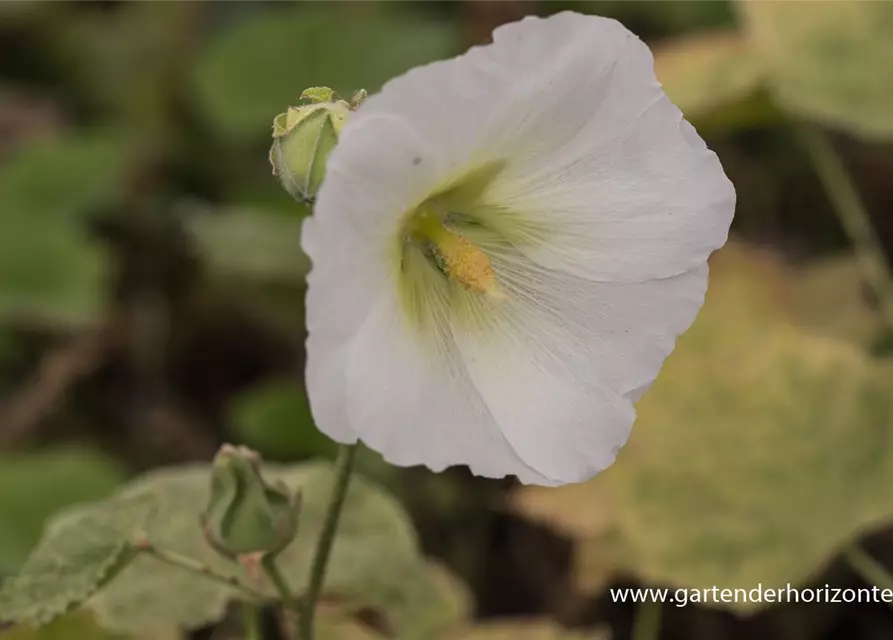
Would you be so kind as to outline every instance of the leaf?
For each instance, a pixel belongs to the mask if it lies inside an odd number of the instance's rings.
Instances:
[[[690,2],[667,4],[656,2],[645,3],[622,0],[600,0],[597,5],[589,0],[564,0],[561,4],[562,9],[553,9],[553,11],[567,9],[584,13],[591,13],[618,20],[646,39],[652,35],[673,34],[688,31],[696,31],[734,24],[734,11],[725,2]]]
[[[702,33],[673,40],[655,50],[655,72],[669,97],[689,120],[699,124],[709,119],[730,123],[737,118],[739,123],[751,125],[771,114],[768,105],[757,100],[757,93],[762,88],[764,77],[761,61],[744,37],[732,30]]]
[[[426,639],[453,624],[464,607],[457,603],[455,582],[445,588],[442,569],[433,570],[420,556],[417,538],[407,516],[395,499],[376,489],[361,477],[354,477],[351,484],[327,574],[326,588],[329,593],[342,596],[383,612],[400,637]],[[305,584],[315,544],[325,513],[332,480],[328,465],[307,464],[271,473],[272,478],[278,477],[291,487],[302,487],[303,504],[298,539],[281,555],[281,562],[297,586]],[[467,597],[463,591],[460,601]]]
[[[397,502],[360,477],[354,477],[351,483],[327,576],[327,596],[379,610],[404,639],[427,638],[450,625],[463,613],[455,589],[445,589],[441,572],[431,569],[419,553],[417,540],[408,518]],[[99,540],[91,555],[107,557],[120,541],[132,538],[134,528],[144,521],[147,537],[160,548],[189,556],[218,570],[248,580],[239,566],[218,557],[202,540],[197,515],[208,499],[209,469],[205,464],[160,470],[146,474],[107,501],[68,515],[62,524],[54,522],[43,543],[25,566],[55,564],[56,572],[84,574],[85,561],[78,555],[48,553],[67,541],[58,535],[92,530],[94,521],[114,524]],[[221,619],[227,603],[237,595],[229,588],[148,557],[138,557],[88,603],[105,629],[125,633],[145,632],[174,625],[192,629]],[[279,557],[280,568],[298,593],[305,583],[331,488],[331,466],[316,463],[284,467],[268,465],[264,475],[270,480],[279,479],[302,490],[303,502],[298,538]],[[91,585],[64,601],[66,606],[77,603],[95,587],[95,581],[80,580]],[[29,611],[22,604],[18,609],[0,608],[8,617],[19,618]],[[32,594],[14,585],[12,592],[21,603]],[[69,594],[68,579],[59,579],[59,589]],[[262,580],[258,586],[273,596],[273,589]]]
[[[12,621],[44,624],[80,605],[128,564],[133,557],[128,542],[146,514],[148,506],[144,501],[110,506],[101,503],[78,509],[72,508],[53,519],[46,531],[42,540],[25,563],[18,575],[4,582],[0,591],[0,621]]]
[[[42,320],[76,323],[87,322],[95,317],[102,302],[104,280],[108,266],[106,259],[98,246],[87,237],[85,228],[80,225],[85,215],[117,198],[121,180],[123,148],[117,139],[106,134],[97,133],[47,140],[29,146],[10,160],[0,172],[0,202],[4,203],[0,216],[0,318],[17,320],[35,317]]]
[[[737,4],[753,47],[761,56],[777,96],[788,109],[805,117],[821,120],[868,138],[890,139],[893,135],[893,39],[893,4],[886,2],[870,2],[832,1],[806,4],[760,0],[746,0]]]
[[[121,5],[113,11],[84,14],[72,12],[54,45],[56,57],[69,59],[73,74],[79,83],[78,92],[128,126],[133,131],[159,144],[176,145],[170,138],[169,122],[172,98],[190,65],[197,9],[189,3],[134,3]]]
[[[868,286],[864,282],[861,270],[852,256],[846,255],[807,264],[792,271],[791,285],[787,289],[786,299],[798,324],[813,331],[866,347],[874,345],[884,331],[885,324]]]
[[[893,365],[871,359],[855,345],[796,327],[783,301],[786,283],[766,277],[775,267],[756,259],[742,260],[741,248],[733,246],[715,261],[705,305],[693,328],[682,337],[654,385],[638,405],[639,416],[631,438],[613,467],[581,487],[556,488],[552,505],[543,508],[544,495],[531,494],[517,502],[526,510],[555,523],[580,541],[575,552],[578,571],[591,568],[599,583],[623,570],[647,582],[690,588],[707,588],[717,584],[730,588],[778,587],[805,582],[845,544],[892,517],[893,460],[889,427],[893,420]],[[731,605],[745,611],[759,604],[739,603]]]
[[[262,210],[244,208],[217,212],[196,213],[187,219],[187,226],[197,246],[199,253],[215,275],[225,278],[238,278],[253,282],[301,282],[309,269],[309,258],[301,251],[300,242],[302,220],[293,216]]]
[[[610,640],[610,634],[604,630],[587,632],[583,631],[573,631],[564,629],[554,622],[542,619],[531,619],[524,621],[494,621],[480,624],[461,633],[447,636],[444,640]]]
[[[333,620],[319,619],[316,628],[316,636],[317,640],[385,640],[385,636],[379,634],[359,623],[348,620]]]
[[[69,614],[59,618],[47,625],[38,628],[24,625],[20,625],[5,631],[0,631],[0,640],[71,640],[76,638],[80,640],[119,640],[120,636],[107,633],[97,626],[89,615],[80,612],[76,614]]]
[[[266,455],[272,455],[284,459],[297,459],[319,456],[332,457],[336,450],[335,444],[317,429],[311,416],[309,402],[301,380],[283,379],[270,381],[236,396],[230,408],[230,420],[233,432],[240,441]]]
[[[1,220],[5,220],[8,212],[25,212],[28,216],[58,221],[79,222],[83,215],[114,201],[121,193],[126,151],[122,139],[109,132],[93,132],[55,138],[51,137],[31,142],[6,161],[0,174],[0,201],[5,202]]]
[[[102,305],[108,264],[99,247],[83,235],[80,230],[70,228],[60,221],[45,220],[30,216],[21,211],[7,210],[0,214],[0,320],[22,321],[34,318],[64,324],[84,324],[96,318]]]
[[[376,90],[388,79],[412,67],[450,55],[453,44],[452,33],[444,22],[405,19],[375,7],[363,7],[361,11],[344,12],[342,7],[324,3],[271,8],[250,19],[235,22],[210,44],[198,64],[195,81],[198,99],[210,123],[226,138],[235,142],[258,142],[268,137],[273,116],[296,102],[305,88],[324,85],[349,98],[356,89]]]
[[[0,492],[0,522],[4,523],[0,530],[0,575],[15,572],[38,541],[46,520],[61,508],[77,503],[100,499],[108,495],[125,478],[122,469],[113,461],[100,453],[87,449],[67,449],[43,450],[33,453],[0,456],[0,487],[19,487],[25,490]]]

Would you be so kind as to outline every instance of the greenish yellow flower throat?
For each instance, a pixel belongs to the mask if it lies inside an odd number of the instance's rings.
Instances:
[[[435,259],[449,278],[469,291],[498,297],[499,293],[495,274],[489,258],[481,249],[462,235],[447,228],[437,214],[429,209],[417,212],[412,222],[412,235],[415,240],[429,242]]]

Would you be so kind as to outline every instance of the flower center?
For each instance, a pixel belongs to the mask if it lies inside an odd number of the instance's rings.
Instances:
[[[494,296],[499,295],[496,277],[490,260],[484,251],[460,234],[445,227],[440,217],[432,211],[423,210],[418,212],[412,227],[413,238],[429,243],[439,268],[451,279],[469,291]]]

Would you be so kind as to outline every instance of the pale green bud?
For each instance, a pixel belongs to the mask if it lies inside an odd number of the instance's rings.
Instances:
[[[215,457],[211,468],[211,493],[207,509],[201,519],[206,540],[216,551],[231,559],[257,554],[274,556],[283,550],[294,538],[297,532],[299,504],[299,497],[281,484],[269,484],[262,479],[259,455],[244,447],[223,445]]]
[[[274,173],[280,180],[287,191],[295,198],[304,201],[313,201],[324,176],[326,162],[350,113],[351,105],[345,101],[337,98],[331,89],[324,87],[314,87],[304,91],[301,98],[311,102],[303,106],[291,107],[285,112],[277,115],[273,122],[273,142],[270,152],[270,159]]]

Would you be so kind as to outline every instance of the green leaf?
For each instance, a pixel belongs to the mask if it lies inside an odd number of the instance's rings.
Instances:
[[[631,438],[613,467],[583,486],[554,489],[551,504],[542,492],[518,501],[521,509],[555,525],[580,542],[576,552],[577,570],[597,573],[590,582],[604,582],[619,571],[632,573],[647,582],[691,588],[750,588],[759,583],[768,588],[803,583],[852,540],[893,517],[893,450],[888,446],[893,415],[893,365],[869,359],[858,346],[796,327],[785,305],[784,286],[774,293],[766,285],[774,268],[755,258],[714,261],[706,303],[694,326],[680,340],[656,382],[637,407],[639,416]],[[747,610],[761,605],[739,602],[728,605]]]
[[[60,509],[76,503],[96,500],[106,497],[124,478],[123,470],[113,461],[102,454],[86,449],[41,450],[30,454],[0,455],[0,487],[21,487],[21,491],[0,491],[0,522],[4,523],[0,530],[0,575],[15,572],[38,541],[46,520]]]
[[[309,402],[300,380],[283,379],[271,381],[238,395],[230,408],[230,420],[233,432],[240,441],[266,455],[274,455],[281,459],[305,458],[319,456],[333,457],[337,446],[316,428],[310,412]]]
[[[874,345],[884,332],[885,324],[871,293],[863,278],[863,271],[852,256],[847,255],[814,262],[791,271],[790,286],[786,287],[786,298],[789,302],[794,318],[802,326],[816,332],[867,347]]]
[[[653,37],[720,27],[734,24],[734,12],[727,2],[682,2],[667,4],[659,1],[653,2],[631,2],[625,0],[563,0],[546,6],[550,13],[563,10],[569,10],[585,13],[593,13],[597,15],[615,19],[626,25],[646,40]]]
[[[123,640],[121,636],[103,631],[89,615],[81,612],[61,616],[49,624],[41,627],[35,627],[27,625],[19,625],[6,631],[0,631],[0,640]]]
[[[6,161],[0,174],[0,199],[4,204],[0,225],[10,212],[57,221],[79,222],[83,215],[112,202],[120,195],[125,167],[125,148],[120,138],[106,131],[53,138],[47,138],[30,143]]]
[[[88,612],[80,611],[62,616],[45,625],[38,627],[24,624],[15,626],[5,631],[0,631],[0,640],[184,640],[179,632],[171,631],[135,636],[129,635],[125,636],[108,632],[102,629]]]
[[[734,31],[717,31],[698,34],[673,40],[655,50],[655,72],[669,97],[689,120],[698,123],[709,118],[730,120],[730,113],[743,111],[742,104],[755,97],[763,82],[763,71],[759,57],[752,50],[747,40]],[[750,115],[755,119],[760,113],[751,108]]]
[[[761,56],[777,96],[787,108],[798,114],[844,128],[867,138],[891,139],[893,135],[893,37],[893,4],[886,2],[852,2],[847,0],[812,3],[799,3],[746,0],[737,3],[753,47]]]
[[[18,575],[4,582],[0,591],[0,620],[44,624],[82,604],[102,586],[117,575],[133,558],[132,550],[128,542],[146,515],[149,506],[143,501],[108,505],[101,503],[78,509],[74,508],[54,518],[48,527],[42,540],[23,566]]]
[[[452,625],[464,609],[460,586],[455,583],[445,584],[442,569],[434,570],[421,558],[417,537],[407,516],[397,501],[361,477],[354,477],[351,482],[326,578],[326,593],[345,596],[351,600],[378,609],[390,621],[401,639],[428,639]],[[279,478],[292,487],[301,487],[303,499],[299,534],[295,542],[283,552],[280,562],[290,580],[298,589],[305,584],[315,545],[328,503],[332,481],[330,466],[321,464],[305,464],[271,471],[270,478]]]
[[[273,7],[252,18],[235,23],[212,42],[199,62],[195,83],[199,99],[209,121],[225,137],[236,142],[252,142],[269,138],[271,117],[297,102],[304,88],[325,85],[348,97],[357,89],[377,90],[386,80],[414,66],[448,56],[453,50],[453,37],[448,25],[442,22],[405,19],[372,6],[363,7],[361,11],[344,12],[341,7],[327,3],[301,4],[297,6]]]
[[[78,230],[70,228],[64,222],[39,218],[8,210],[0,214],[0,320],[16,321],[34,319],[65,324],[84,324],[96,318],[103,304],[104,286],[109,266],[101,249]]]
[[[224,573],[238,576],[274,597],[274,589],[258,576],[246,576],[242,568],[221,558],[203,541],[197,515],[209,498],[210,468],[204,464],[155,471],[143,476],[106,501],[65,513],[54,520],[19,576],[7,582],[0,594],[0,619],[49,619],[91,597],[88,605],[104,628],[121,633],[149,632],[174,626],[190,629],[222,619],[227,603],[238,596],[232,588],[142,555],[125,566],[120,563],[135,536],[140,532],[159,548],[186,556]],[[422,557],[408,517],[396,501],[359,476],[351,482],[327,576],[326,597],[378,610],[404,639],[430,638],[465,615],[468,599],[460,584],[445,582],[442,570],[433,568]],[[291,487],[301,489],[303,501],[298,537],[277,559],[282,572],[298,594],[305,584],[332,485],[331,466],[318,463],[293,466],[265,466],[264,476],[270,481],[281,480]],[[101,591],[95,591],[114,570],[114,577]]]
[[[108,266],[105,256],[97,245],[87,237],[83,216],[113,201],[118,196],[123,170],[123,149],[118,140],[105,134],[90,134],[44,141],[31,145],[10,159],[0,173],[0,202],[4,203],[0,216],[0,320],[31,318],[68,323],[87,322],[95,317],[102,303],[103,286]]]
[[[572,631],[563,628],[556,623],[545,619],[532,619],[521,621],[492,621],[480,624],[454,636],[450,636],[450,640],[610,640],[609,632],[603,630],[587,632],[583,631]]]
[[[302,220],[293,216],[257,209],[241,208],[217,212],[196,213],[188,218],[187,225],[195,241],[200,254],[214,275],[223,278],[236,278],[252,282],[288,283],[301,282],[309,269],[309,260],[300,247],[301,228]]]

